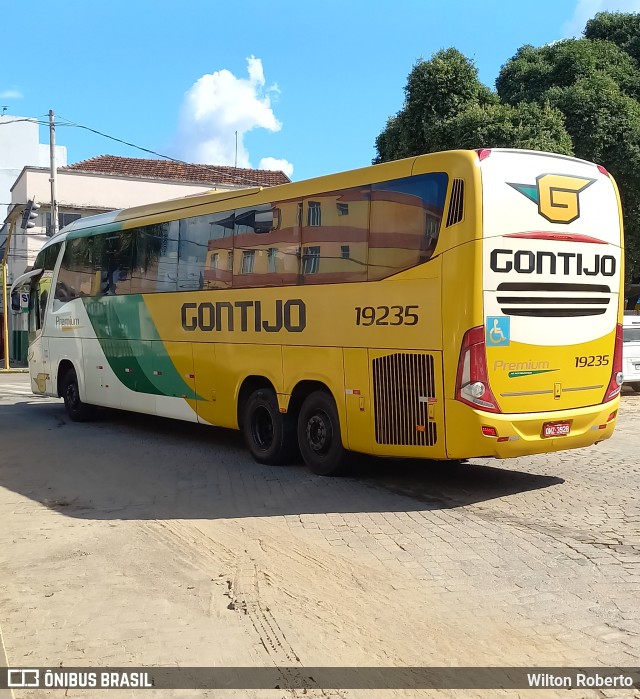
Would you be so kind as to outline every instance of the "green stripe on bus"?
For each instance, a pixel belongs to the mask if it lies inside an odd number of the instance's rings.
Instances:
[[[87,312],[97,338],[111,368],[122,383],[133,391],[171,397],[182,397],[193,400],[203,400],[185,381],[173,363],[159,335],[141,295],[123,295],[95,297],[83,299]]]

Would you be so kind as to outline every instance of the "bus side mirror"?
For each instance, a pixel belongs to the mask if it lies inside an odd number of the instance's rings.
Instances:
[[[28,311],[30,296],[29,290],[24,287],[21,289],[14,290],[11,296],[11,310],[15,313],[22,313]]]
[[[17,313],[21,312],[20,293],[19,291],[14,291],[11,295],[11,310]]]

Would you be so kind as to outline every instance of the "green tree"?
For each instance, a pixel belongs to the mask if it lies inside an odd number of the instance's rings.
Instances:
[[[585,38],[591,40],[601,40],[613,43],[633,57],[636,61],[640,61],[640,14],[626,13],[600,12],[587,22],[584,34]]]
[[[432,150],[447,150],[459,148],[474,149],[490,146],[507,148],[516,147],[526,149],[551,151],[569,155],[573,153],[571,140],[565,129],[563,113],[547,104],[543,105],[523,103],[515,106],[503,104],[473,105],[455,115],[432,126],[430,133]]]
[[[572,39],[537,48],[527,45],[520,48],[514,57],[503,66],[496,82],[497,93],[502,101],[513,105],[521,102],[544,101],[548,90],[555,87],[569,87],[584,78],[597,74],[604,74],[610,76],[624,93],[637,98],[640,93],[640,84],[637,64],[627,53],[617,46],[607,41],[591,41],[583,39]]]
[[[549,104],[501,104],[497,95],[480,82],[473,62],[454,48],[437,52],[429,61],[422,60],[416,63],[408,77],[405,89],[405,101],[402,111],[388,119],[386,127],[376,139],[377,155],[373,162],[377,163],[424,153],[456,148],[511,147],[553,151],[568,154],[572,153],[571,141],[563,125],[563,115]]]
[[[405,102],[402,110],[388,120],[385,128],[376,139],[377,155],[373,162],[382,162],[436,150],[433,141],[432,129],[438,126],[439,122],[454,116],[469,107],[497,103],[497,97],[479,81],[476,69],[472,62],[456,49],[452,48],[435,53],[429,61],[419,60],[409,74],[405,88]]]

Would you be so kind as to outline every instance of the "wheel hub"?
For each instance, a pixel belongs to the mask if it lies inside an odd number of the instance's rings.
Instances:
[[[306,431],[308,443],[315,452],[321,452],[325,450],[328,445],[329,439],[329,433],[326,422],[321,414],[316,414],[309,419]]]

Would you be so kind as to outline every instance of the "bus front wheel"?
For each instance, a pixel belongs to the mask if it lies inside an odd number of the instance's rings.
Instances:
[[[244,410],[242,428],[245,441],[249,450],[256,461],[266,464],[275,465],[286,463],[292,459],[296,448],[295,435],[295,424],[292,417],[285,413],[280,413],[276,394],[273,390],[264,388],[256,390],[249,396]]]
[[[298,426],[298,442],[303,459],[312,472],[318,475],[327,476],[338,475],[344,472],[347,462],[347,453],[342,444],[339,419],[336,406],[332,396],[324,391],[315,391],[306,398],[299,413]]]
[[[64,377],[62,384],[62,395],[67,413],[72,420],[78,422],[83,422],[91,420],[95,415],[95,407],[85,403],[81,400],[77,377],[76,373],[74,369],[68,369]]]

